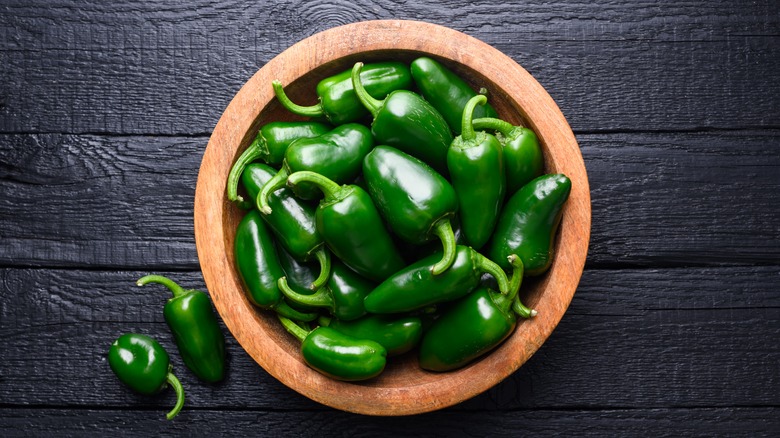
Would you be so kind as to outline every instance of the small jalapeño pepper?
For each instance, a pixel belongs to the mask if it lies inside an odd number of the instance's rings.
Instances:
[[[346,335],[360,339],[371,339],[386,348],[388,357],[395,356],[408,352],[416,346],[421,338],[423,325],[420,318],[416,316],[405,316],[401,317],[385,315],[368,315],[358,319],[350,321],[320,317],[318,320],[320,324],[334,329]]]
[[[369,113],[356,96],[351,79],[351,69],[321,80],[315,88],[320,101],[315,105],[306,107],[294,104],[285,94],[281,83],[277,80],[272,82],[275,94],[282,106],[294,114],[316,118],[324,116],[332,125],[339,125],[359,121],[369,116]],[[379,62],[366,65],[360,75],[361,82],[372,97],[383,98],[392,91],[412,88],[412,80],[409,67],[400,62]]]
[[[477,95],[468,101],[463,111],[462,134],[455,138],[448,152],[447,159],[451,179],[460,207],[460,221],[466,241],[475,249],[479,249],[490,239],[504,201],[506,180],[501,143],[493,135],[483,132],[475,132],[472,126],[472,114],[477,104],[482,105],[488,100],[484,95]]]
[[[324,375],[338,380],[349,381],[357,381],[366,380],[377,376],[383,371],[386,364],[387,351],[383,346],[371,340],[354,338],[341,333],[329,327],[320,326],[311,331],[307,331],[288,318],[278,317],[287,331],[301,341],[301,353],[305,362],[311,367]]]
[[[161,345],[151,337],[140,334],[129,333],[122,335],[112,343],[108,353],[108,361],[111,368],[119,380],[135,391],[145,395],[153,395],[159,393],[169,385],[173,387],[178,397],[174,408],[165,416],[169,420],[173,419],[182,409],[184,402],[184,391],[179,381],[172,372],[169,355]]]
[[[491,130],[498,131],[501,135],[499,139],[503,146],[504,163],[507,180],[507,193],[514,193],[526,184],[543,173],[544,164],[542,152],[536,135],[531,129],[519,126],[514,126],[507,122],[496,118],[481,118],[473,120],[473,127],[477,130]]]
[[[214,383],[222,380],[224,376],[225,362],[225,337],[220,327],[208,297],[204,292],[196,290],[185,290],[175,282],[166,277],[158,275],[147,275],[137,281],[137,286],[143,286],[149,283],[156,283],[167,287],[174,295],[164,306],[163,315],[174,337],[177,347],[186,366],[200,379],[210,383]]]

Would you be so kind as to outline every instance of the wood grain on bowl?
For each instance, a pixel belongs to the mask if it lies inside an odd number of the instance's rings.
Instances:
[[[356,23],[324,31],[295,44],[262,67],[239,91],[224,112],[214,130],[202,160],[195,196],[195,230],[198,255],[204,278],[218,311],[233,335],[252,358],[268,372],[287,386],[316,401],[341,410],[372,415],[407,415],[437,410],[466,400],[490,388],[517,370],[547,339],[565,312],[577,287],[585,262],[590,234],[591,216],[588,180],[578,144],[565,118],[551,97],[533,77],[513,60],[487,44],[454,30],[422,22],[388,20]],[[505,120],[531,127],[537,134],[544,153],[547,173],[565,173],[572,181],[572,192],[566,205],[556,241],[554,262],[550,270],[539,280],[529,281],[521,292],[524,302],[540,312],[536,318],[520,322],[513,335],[493,352],[465,368],[445,373],[426,372],[420,369],[413,354],[391,360],[385,372],[376,379],[360,383],[348,383],[332,380],[307,367],[299,355],[297,341],[285,332],[273,314],[253,307],[245,296],[233,260],[233,235],[243,212],[226,199],[225,184],[231,165],[253,138],[261,125],[270,121],[297,119],[275,101],[270,81],[280,79],[292,100],[304,104],[315,104],[314,88],[321,78],[349,68],[357,61],[394,60],[410,61],[421,55],[434,57],[475,86],[488,88],[490,102]]]

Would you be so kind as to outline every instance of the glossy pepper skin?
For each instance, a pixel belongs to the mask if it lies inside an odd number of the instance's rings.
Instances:
[[[179,381],[172,372],[172,368],[168,354],[160,344],[149,336],[139,334],[129,333],[122,335],[111,344],[108,354],[108,361],[112,370],[121,381],[136,392],[147,395],[153,395],[159,393],[169,385],[173,387],[177,396],[177,401],[174,407],[166,416],[171,421],[180,411],[184,403],[184,391]]]
[[[324,116],[333,126],[363,120],[369,116],[369,112],[358,99],[353,87],[351,76],[351,70],[347,70],[324,79],[319,82],[316,88],[318,103],[312,106],[302,106],[294,104],[286,95],[279,80],[272,82],[275,93],[281,104],[292,113],[315,118]],[[402,62],[379,62],[365,65],[360,75],[361,82],[372,97],[381,99],[394,90],[409,89],[413,86],[409,67]]]
[[[484,105],[488,99],[482,95],[477,95],[468,101],[462,113],[462,134],[455,138],[448,152],[447,161],[451,179],[460,207],[460,220],[465,239],[474,249],[480,249],[490,239],[504,201],[506,181],[502,147],[498,140],[493,135],[483,132],[475,132],[472,126],[472,115],[476,105]]]
[[[360,173],[362,162],[365,156],[374,146],[374,141],[370,130],[365,126],[354,123],[349,123],[337,127],[325,134],[314,138],[301,139],[293,142],[287,150],[282,168],[273,179],[266,184],[262,189],[256,200],[258,209],[264,214],[271,215],[272,209],[268,204],[269,195],[285,185],[288,175],[298,171],[311,171],[319,173],[341,184],[352,183]],[[295,188],[295,194],[300,198],[308,200],[316,199],[320,192],[315,188],[304,184]]]
[[[156,283],[167,287],[174,295],[164,306],[163,315],[173,335],[180,354],[185,364],[197,377],[206,382],[213,383],[220,381],[224,378],[225,364],[225,338],[212,307],[210,299],[204,292],[192,289],[186,290],[173,281],[166,277],[158,275],[147,275],[137,281],[137,286],[143,286],[149,283]]]
[[[341,320],[347,321],[359,318],[366,314],[364,303],[365,296],[373,290],[375,284],[367,280],[338,261],[334,261],[330,277],[326,286],[320,289],[313,294],[307,295],[297,293],[288,286],[287,279],[283,277],[279,281],[279,288],[289,301],[302,305],[327,309],[331,315]]]
[[[307,295],[311,295],[314,291],[310,288],[312,283],[317,279],[320,273],[319,267],[311,263],[299,262],[282,247],[277,243],[276,247],[279,263],[285,275],[287,285],[294,291],[300,294]],[[295,309],[305,312],[311,312],[317,309],[310,306],[302,306],[291,302],[287,302]]]
[[[420,57],[413,61],[410,68],[412,77],[421,94],[443,117],[453,131],[458,135],[461,131],[462,114],[467,102],[478,94],[460,77],[440,63],[428,57]],[[480,118],[485,117],[498,117],[496,112],[491,105],[487,104],[474,110],[474,117]]]
[[[432,325],[426,332],[420,344],[419,363],[423,369],[434,371],[448,371],[462,367],[495,348],[513,332],[516,326],[517,318],[513,309],[513,304],[518,301],[517,295],[523,275],[522,262],[514,256],[508,262],[513,265],[513,273],[508,295],[493,292],[486,287],[481,287],[453,304]],[[527,308],[520,303],[524,312],[521,316],[528,318],[536,315],[536,311]]]
[[[318,277],[309,286],[313,291],[323,286],[329,277],[331,261],[329,252],[325,246],[324,241],[316,226],[315,217],[316,207],[304,201],[298,199],[290,188],[282,187],[267,195],[267,204],[274,213],[260,216],[266,221],[277,241],[287,252],[301,262],[305,262],[315,259],[319,262],[320,270]],[[257,196],[260,190],[276,176],[277,171],[270,166],[260,163],[253,163],[248,165],[242,174],[241,181],[247,192],[251,196]]]
[[[321,175],[311,172],[302,171],[291,174],[287,183],[294,186],[304,181],[319,188],[324,194],[315,214],[317,228],[333,254],[345,264],[366,278],[376,281],[381,281],[401,269],[406,265],[384,224],[379,212],[368,193],[357,185],[340,185]]]
[[[247,290],[249,300],[255,305],[262,308],[274,310],[281,315],[301,321],[310,321],[316,318],[316,314],[310,314],[302,313],[293,309],[283,300],[283,296],[277,285],[278,279],[282,277],[284,273],[279,263],[271,233],[258,211],[252,210],[247,213],[239,224],[235,235],[234,250],[234,256],[239,274]]]
[[[519,126],[514,126],[505,121],[493,118],[473,119],[473,127],[477,130],[492,130],[501,133],[499,140],[503,147],[504,162],[507,181],[507,193],[514,193],[523,186],[543,173],[544,167],[543,155],[536,135],[531,129]]]
[[[227,181],[227,194],[229,200],[243,202],[243,198],[238,193],[237,188],[239,179],[246,166],[253,161],[260,160],[271,166],[279,167],[282,163],[286,149],[294,141],[301,138],[310,138],[325,134],[332,129],[328,124],[314,122],[286,122],[278,121],[269,123],[260,128],[255,139],[245,151],[238,158],[230,170]],[[255,196],[250,198],[254,200]]]
[[[365,339],[360,339],[345,335],[331,328],[320,326],[308,332],[289,319],[283,317],[279,318],[286,330],[301,341],[301,353],[305,362],[311,367],[326,376],[343,381],[360,381],[370,379],[377,376],[385,369],[387,352],[383,346],[373,341]]]
[[[483,273],[489,273],[495,278],[502,293],[507,293],[509,286],[506,273],[495,263],[469,247],[457,245],[454,261],[449,269],[438,275],[433,275],[430,267],[438,261],[439,255],[430,256],[410,265],[378,285],[364,300],[364,306],[369,313],[380,314],[407,312],[423,308],[435,304],[455,300],[467,294],[477,286]]]
[[[446,176],[447,171],[446,160],[446,153],[453,138],[449,127],[444,119],[433,106],[416,93],[405,90],[393,91],[383,101],[372,98],[361,84],[359,76],[363,63],[356,63],[352,71],[352,79],[356,94],[360,100],[373,116],[371,127],[376,143],[394,147],[418,158]]]
[[[397,356],[412,350],[420,341],[422,334],[422,323],[420,318],[416,316],[404,316],[400,317],[384,315],[368,315],[359,319],[347,321],[337,319],[319,318],[320,325],[324,325],[344,334],[355,338],[372,340],[383,346],[387,351],[387,357]]]
[[[453,187],[445,178],[421,161],[397,149],[386,146],[376,146],[365,158],[363,165],[363,175],[368,187],[370,196],[375,202],[376,206],[391,228],[400,238],[410,243],[419,244],[437,237],[441,240],[443,248],[441,261],[432,267],[435,274],[440,274],[448,268],[454,257],[455,238],[449,219],[458,211],[458,201]]]
[[[549,174],[538,177],[521,188],[508,200],[499,219],[493,236],[487,247],[486,255],[500,264],[506,269],[510,268],[506,257],[515,253],[522,261],[525,267],[525,274],[529,276],[540,275],[548,269],[552,262],[554,237],[561,219],[562,209],[570,194],[571,180],[563,174]]]

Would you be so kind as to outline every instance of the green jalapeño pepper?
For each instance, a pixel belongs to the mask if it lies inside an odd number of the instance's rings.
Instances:
[[[311,263],[300,262],[287,252],[278,242],[276,246],[279,263],[285,275],[288,286],[294,291],[308,296],[314,292],[311,288],[312,283],[318,278],[320,271],[319,267]],[[307,312],[314,310],[314,308],[306,306],[298,306],[290,303],[294,308],[303,309]]]
[[[355,338],[373,340],[386,348],[388,357],[395,356],[408,352],[418,344],[422,334],[422,323],[420,318],[416,316],[397,317],[385,315],[369,315],[359,319],[348,321],[323,317],[318,318],[320,324],[334,329],[339,332]]]
[[[551,265],[554,239],[562,214],[562,208],[570,193],[571,187],[571,180],[563,174],[551,174],[538,177],[521,188],[508,200],[497,223],[493,237],[487,247],[486,255],[500,263],[506,269],[510,268],[506,258],[515,253],[522,261],[525,267],[525,274],[530,276],[539,275],[546,271]]]
[[[326,124],[314,122],[277,122],[269,122],[261,128],[252,144],[241,154],[234,164],[229,173],[227,181],[227,194],[229,200],[242,202],[243,198],[237,193],[238,180],[244,169],[250,163],[259,159],[272,166],[281,166],[286,149],[294,141],[301,138],[311,138],[327,133],[331,128]]]
[[[339,262],[334,262],[331,275],[326,286],[309,295],[299,294],[290,288],[285,277],[280,278],[278,285],[283,294],[292,302],[306,306],[326,308],[330,314],[341,320],[347,321],[356,319],[365,315],[364,300],[366,295],[373,290],[375,284],[369,281]]]
[[[171,421],[182,409],[184,402],[184,391],[179,381],[172,372],[169,355],[159,343],[149,336],[138,334],[129,333],[122,335],[112,343],[108,353],[108,361],[112,370],[121,381],[136,392],[146,395],[153,395],[159,393],[169,385],[173,387],[177,396],[177,401],[174,407],[166,416]]]
[[[402,239],[414,244],[419,244],[437,237],[441,240],[443,248],[441,260],[432,267],[434,275],[442,273],[451,265],[454,258],[455,237],[449,220],[458,210],[458,203],[454,189],[446,179],[420,160],[391,147],[385,146],[378,146],[366,156],[363,165],[363,174],[369,189],[369,193],[392,230]]]
[[[262,189],[256,200],[258,209],[266,215],[271,214],[272,209],[268,204],[269,195],[285,185],[288,175],[294,172],[307,170],[319,173],[341,184],[352,183],[360,173],[362,162],[365,156],[374,146],[372,134],[368,128],[359,124],[351,123],[339,126],[319,137],[302,139],[293,142],[287,150],[282,168]],[[303,185],[295,188],[295,192],[298,197],[308,200],[316,199],[320,192],[311,186]]]
[[[370,379],[378,375],[383,371],[386,364],[387,351],[383,346],[371,340],[355,338],[341,333],[331,328],[321,326],[311,331],[307,331],[289,319],[279,316],[280,320],[287,331],[301,341],[301,351],[304,361],[311,367],[324,375],[338,380],[349,381],[358,381]]]
[[[319,289],[326,282],[330,272],[330,253],[325,246],[323,238],[317,230],[315,219],[315,207],[306,202],[297,199],[291,189],[282,187],[268,195],[267,201],[269,208],[273,209],[273,214],[261,215],[269,226],[279,244],[296,259],[305,262],[316,258],[320,265],[320,274],[309,287],[313,290]],[[261,188],[268,184],[278,172],[268,165],[257,163],[251,163],[242,174],[242,182],[249,196],[255,196]]]
[[[437,255],[430,256],[412,264],[389,278],[376,287],[365,299],[364,306],[369,313],[382,314],[405,312],[423,308],[433,304],[456,300],[472,291],[479,283],[483,273],[488,273],[496,279],[500,292],[507,294],[509,285],[506,275],[500,266],[469,247],[457,245],[454,262],[448,270],[438,275],[432,275],[431,267],[441,257]]]
[[[483,132],[475,132],[472,126],[472,114],[477,104],[482,105],[488,100],[484,95],[477,95],[468,101],[463,111],[462,134],[455,138],[448,152],[447,159],[452,183],[460,206],[460,217],[462,228],[466,241],[475,249],[481,248],[491,236],[504,201],[506,179],[503,160],[502,147],[497,139],[493,135]]]
[[[467,102],[477,94],[465,81],[453,72],[438,62],[428,57],[421,57],[411,62],[411,73],[415,83],[423,97],[442,115],[454,132],[460,133],[462,114]],[[488,104],[487,104],[475,110],[474,117],[497,117],[497,112]]]
[[[276,96],[283,107],[295,114],[310,117],[324,117],[334,125],[356,122],[368,117],[369,113],[356,96],[351,79],[351,70],[347,70],[338,74],[321,80],[316,87],[316,92],[319,98],[318,104],[306,107],[294,104],[286,95],[279,80],[272,83]],[[377,98],[383,98],[392,91],[403,89],[410,89],[412,85],[411,75],[408,66],[400,62],[381,62],[367,64],[360,75],[361,82],[372,97]]]
[[[363,63],[356,63],[352,71],[352,78],[355,90],[360,100],[368,109],[373,117],[371,128],[376,143],[392,146],[420,159],[445,176],[447,172],[446,155],[453,138],[449,127],[444,119],[433,106],[417,94],[406,90],[393,91],[383,101],[372,98],[362,85],[359,76]]]
[[[279,263],[272,236],[258,211],[252,210],[245,215],[237,228],[234,245],[234,255],[240,276],[247,290],[249,300],[255,305],[262,308],[273,310],[282,315],[300,321],[310,321],[316,318],[316,314],[310,314],[302,313],[293,309],[283,300],[283,296],[277,285],[278,279],[285,275]]]
[[[504,164],[507,177],[507,193],[514,193],[526,184],[543,173],[544,162],[542,152],[536,135],[531,129],[519,126],[514,126],[507,122],[496,118],[481,118],[473,120],[473,127],[477,130],[494,130],[501,134],[499,140],[503,146]]]
[[[137,284],[141,286],[151,283],[161,284],[169,289],[173,294],[173,298],[169,299],[163,310],[163,315],[174,337],[177,347],[186,366],[200,379],[207,382],[214,383],[222,380],[224,376],[225,362],[225,337],[220,328],[208,296],[203,292],[196,290],[186,290],[173,281],[164,276],[156,275],[148,275],[138,279]]]
[[[377,209],[368,193],[357,185],[340,186],[333,181],[321,175],[312,172],[300,171],[289,176],[287,183],[294,186],[302,182],[307,182],[319,188],[324,195],[315,214],[317,227],[333,254],[348,266],[365,277],[377,281],[381,281],[401,269],[406,265],[385,226]]]
[[[509,336],[515,328],[517,320],[512,304],[518,302],[517,295],[523,275],[522,261],[513,256],[508,260],[514,267],[509,295],[499,294],[482,287],[453,304],[440,318],[436,320],[426,333],[421,343],[419,355],[419,363],[422,368],[433,371],[448,371],[462,367],[495,348]],[[522,306],[524,312],[521,316],[528,318],[535,315],[535,311]]]

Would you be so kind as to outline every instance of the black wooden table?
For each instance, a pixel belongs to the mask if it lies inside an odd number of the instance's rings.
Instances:
[[[1,0],[0,11],[0,435],[215,434],[276,436],[385,435],[521,436],[526,435],[780,435],[780,93],[780,6],[774,1],[495,1],[421,3],[389,0],[248,2],[244,1],[147,1]],[[590,178],[593,210],[592,240],[585,272],[569,310],[547,343],[515,374],[491,390],[463,404],[431,414],[401,418],[372,418],[335,411],[303,398],[268,375],[228,336],[229,377],[216,387],[200,384],[173,353],[173,363],[187,391],[186,409],[172,422],[163,418],[175,399],[170,391],[157,398],[134,395],[117,381],[104,359],[109,343],[128,330],[150,334],[176,352],[161,313],[161,290],[138,289],[133,282],[146,273],[167,274],[189,287],[203,287],[193,236],[193,196],[201,156],[218,117],[242,84],[259,68],[290,45],[321,30],[355,21],[388,18],[417,19],[446,25],[480,39],[509,55],[538,79],[562,108],[579,141]]]

